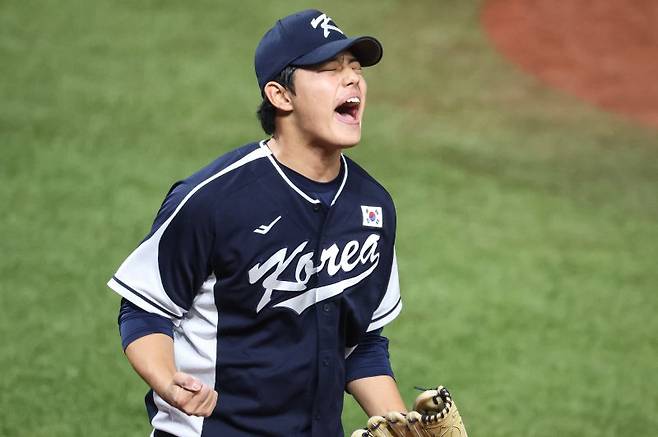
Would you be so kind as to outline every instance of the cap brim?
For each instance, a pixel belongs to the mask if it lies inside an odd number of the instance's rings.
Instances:
[[[333,41],[321,46],[310,52],[292,61],[289,65],[296,66],[306,66],[320,64],[333,58],[342,51],[350,51],[357,59],[363,67],[371,66],[376,64],[381,60],[383,53],[383,49],[381,44],[377,39],[367,36],[361,36],[363,37],[349,38]]]

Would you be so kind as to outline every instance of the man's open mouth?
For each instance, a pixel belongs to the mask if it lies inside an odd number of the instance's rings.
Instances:
[[[361,99],[355,96],[349,98],[335,108],[335,112],[338,114],[340,119],[345,122],[352,124],[358,122],[359,108],[361,103]]]

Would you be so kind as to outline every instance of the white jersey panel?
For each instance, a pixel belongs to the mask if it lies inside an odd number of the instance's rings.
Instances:
[[[174,352],[176,366],[178,370],[192,375],[198,378],[205,384],[211,387],[215,387],[215,375],[217,352],[217,346],[216,335],[218,327],[218,312],[214,297],[214,286],[217,280],[213,274],[202,286],[186,316],[174,330]],[[200,437],[203,426],[203,417],[189,416],[168,404],[154,392],[154,398],[158,411],[152,421],[152,425],[156,428],[181,437]]]
[[[385,295],[380,304],[373,314],[372,321],[366,330],[369,332],[381,328],[396,318],[399,314],[402,308],[402,303],[400,293],[398,270],[395,249],[393,249],[393,256],[390,276]]]

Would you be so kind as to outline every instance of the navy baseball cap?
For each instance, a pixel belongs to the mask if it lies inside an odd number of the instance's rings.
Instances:
[[[268,82],[272,80],[288,65],[297,66],[308,66],[321,63],[331,59],[344,50],[349,50],[364,67],[377,64],[381,59],[383,52],[382,44],[374,37],[364,36],[348,38],[329,16],[318,10],[306,10],[288,16],[278,20],[272,28],[265,33],[256,49],[255,56],[255,70],[261,92]]]

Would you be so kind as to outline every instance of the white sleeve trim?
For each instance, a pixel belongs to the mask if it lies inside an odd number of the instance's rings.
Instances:
[[[394,249],[390,276],[385,294],[378,308],[374,311],[371,323],[367,328],[367,332],[373,331],[382,327],[389,323],[397,317],[401,311],[402,307],[402,303],[400,293],[398,272],[396,254]]]
[[[132,290],[124,284],[120,283],[118,279],[114,277],[109,280],[107,284],[112,290],[140,308],[148,312],[157,314],[169,319],[180,319],[183,317],[184,313],[183,309],[172,303],[178,311],[175,313],[165,309],[153,302],[150,302],[148,299]]]
[[[389,323],[397,317],[400,313],[402,309],[402,302],[398,301],[397,305],[393,308],[394,309],[383,318],[373,322],[368,326],[367,333],[383,327]]]

